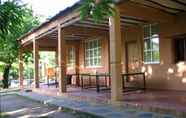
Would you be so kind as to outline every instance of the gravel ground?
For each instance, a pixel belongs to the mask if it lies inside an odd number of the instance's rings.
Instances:
[[[15,95],[7,95],[3,96],[0,96],[0,112],[4,114],[8,115],[8,118],[43,118],[75,118],[80,117],[70,112],[67,112],[60,110],[56,107],[52,106],[48,106],[31,100]]]

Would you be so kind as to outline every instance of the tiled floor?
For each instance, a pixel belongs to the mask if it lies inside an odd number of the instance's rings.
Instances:
[[[18,95],[41,102],[45,104],[53,105],[63,108],[61,109],[67,108],[72,110],[75,111],[92,114],[96,115],[96,118],[99,116],[106,118],[184,118],[186,117],[179,116],[177,117],[173,115],[160,113],[152,112],[145,111],[134,108],[131,108],[122,104],[118,106],[118,105],[113,104],[99,103],[95,103],[92,101],[90,102],[82,100],[84,99],[79,99],[79,100],[68,97],[61,96],[55,97],[49,96],[42,94],[34,92],[27,93],[25,92],[19,92]]]
[[[170,112],[175,114],[177,112],[186,113],[186,92],[175,91],[155,90],[147,90],[146,92],[138,91],[134,92],[126,93],[123,94],[123,99],[121,103],[122,104],[128,104],[141,109],[141,108],[150,111],[166,112]],[[110,91],[102,91],[99,93],[98,93],[94,90],[81,90],[81,88],[75,87],[68,87],[67,92],[66,94],[63,94],[63,96],[67,96],[72,98],[81,99],[88,101],[93,101],[99,103],[110,103]],[[58,89],[53,86],[49,87],[49,88],[45,85],[41,85],[41,88],[37,89],[32,89],[36,92],[42,93],[51,96],[58,96]]]

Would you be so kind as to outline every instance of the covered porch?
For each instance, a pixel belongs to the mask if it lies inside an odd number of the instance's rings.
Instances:
[[[134,93],[131,97],[123,93],[123,81],[122,74],[131,73],[145,73],[145,75],[150,82],[146,84],[148,88],[158,87],[156,86],[161,84],[161,71],[164,71],[163,78],[166,86],[167,86],[171,89],[177,89],[176,84],[170,87],[172,85],[174,81],[169,85],[166,85],[167,79],[176,77],[172,74],[175,72],[177,78],[177,74],[181,74],[177,80],[179,85],[182,78],[182,84],[184,84],[183,80],[185,76],[185,70],[179,72],[171,70],[176,66],[172,65],[172,54],[164,55],[166,51],[171,51],[171,44],[169,38],[186,33],[185,27],[181,30],[178,28],[185,22],[176,20],[175,14],[179,14],[180,10],[169,10],[165,6],[162,9],[161,2],[158,8],[157,4],[139,2],[135,1],[130,1],[126,2],[121,2],[114,7],[116,11],[115,15],[113,17],[107,18],[102,22],[97,24],[91,18],[87,18],[81,22],[79,12],[76,8],[80,5],[78,3],[54,16],[51,20],[44,23],[40,26],[20,38],[20,46],[21,44],[20,53],[20,86],[23,86],[23,52],[27,50],[33,51],[34,63],[34,90],[50,92],[54,95],[58,93],[63,95],[90,96],[94,98],[94,96],[102,98],[106,100],[110,99],[114,101],[125,100],[134,101],[133,104],[138,104],[142,103],[147,104],[156,103],[152,101],[157,99],[159,106],[170,96],[164,96],[165,92],[163,91],[153,92],[147,90],[145,93]],[[57,75],[56,76],[60,87],[47,89],[45,85],[40,85],[39,78],[39,51],[54,51],[56,54],[56,62],[58,66],[56,68]],[[68,87],[65,79],[67,75],[72,75],[75,74],[77,75],[82,74],[109,74],[110,76],[103,83],[112,91],[101,91],[98,94],[96,91],[84,90],[83,91],[79,88]],[[154,51],[163,51],[162,55],[160,52],[161,59],[155,57],[155,62],[152,58],[153,54],[150,54],[151,58],[146,60],[154,63],[144,63],[145,61],[144,48],[146,48],[144,42],[144,31],[143,29],[146,24],[152,27],[157,23],[161,24],[162,32],[160,36],[158,35],[157,30],[151,32],[155,37],[154,39],[162,38],[160,41],[161,46]],[[75,76],[73,83],[77,86],[83,85],[80,76]],[[170,101],[178,100],[178,105],[185,104],[184,100],[179,100],[179,97],[172,97],[176,99]],[[170,24],[179,30],[174,31],[166,29]],[[178,26],[171,24],[175,24],[175,22],[179,22]],[[164,44],[169,44],[164,49]],[[132,79],[139,78],[135,75]],[[157,70],[161,66],[163,70]],[[181,88],[185,89],[185,84]],[[169,95],[174,95],[171,91]],[[94,86],[96,82],[96,77],[95,77]],[[166,56],[170,57],[169,61]],[[142,80],[140,83],[145,84]],[[139,13],[139,11],[143,11],[143,13]],[[155,43],[159,45],[159,41]],[[68,52],[72,51],[72,55]],[[181,10],[185,11],[183,7]],[[180,20],[182,17],[180,14]],[[175,4],[179,3],[173,2]],[[176,5],[175,7],[180,7]],[[185,99],[184,94],[183,97]],[[166,39],[168,40],[161,40]]]
[[[125,93],[122,94],[122,101],[118,102],[121,105],[127,105],[128,107],[135,108],[141,110],[152,112],[162,113],[176,115],[181,114],[185,114],[186,108],[185,109],[186,101],[186,93],[182,91],[177,91],[159,90],[147,90],[146,92],[138,91],[133,92]],[[93,90],[88,89],[82,90],[81,88],[72,86],[68,86],[67,88],[67,92],[63,95],[59,94],[59,89],[52,85],[49,89],[47,85],[41,85],[40,88],[33,88],[33,92],[50,96],[57,97],[61,97],[59,96],[76,99],[78,100],[91,102],[99,104],[100,103],[104,104],[108,104],[112,103],[111,100],[111,92],[109,91],[102,91],[99,93]]]

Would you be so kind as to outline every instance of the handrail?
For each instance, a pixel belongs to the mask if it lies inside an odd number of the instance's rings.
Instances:
[[[88,77],[89,81],[88,79],[89,83],[89,87],[85,87],[87,88],[91,88],[92,86],[91,78],[94,77],[96,78],[96,91],[99,92],[100,92],[100,79],[105,79],[105,84],[107,87],[106,83],[107,85],[107,79],[109,76],[109,87],[111,84],[111,74],[109,73],[98,73],[94,74],[88,73],[83,73],[79,74],[68,74],[74,76],[79,76],[81,80],[81,87],[82,89],[85,88],[84,83],[83,79],[84,80],[85,78],[83,77]],[[141,72],[136,72],[138,73],[123,73],[121,74],[123,79],[122,80],[123,84],[123,88],[125,88],[125,79],[129,77],[128,76],[142,75],[143,77],[143,88],[138,88],[138,90],[141,89],[145,90],[146,88],[146,86],[145,73]],[[102,78],[103,77],[105,78]]]

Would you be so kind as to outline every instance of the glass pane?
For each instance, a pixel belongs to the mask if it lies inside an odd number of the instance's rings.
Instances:
[[[94,65],[97,66],[98,65],[98,61],[96,57],[94,60]]]
[[[94,43],[94,48],[98,47],[98,40],[95,40]]]
[[[144,61],[147,62],[151,62],[151,51],[146,51],[148,52],[144,52]]]
[[[159,62],[160,58],[159,53],[159,51],[154,51],[152,52],[153,54],[153,62]]]
[[[144,41],[144,50],[150,50],[151,48],[151,43],[150,39],[148,39]]]
[[[152,37],[160,35],[159,34],[159,26],[156,24],[152,25],[151,26],[151,35]]]
[[[93,40],[88,42],[87,43],[88,50],[85,50],[85,56],[86,58],[84,59],[88,59],[88,63],[87,61],[86,64],[88,66],[94,66],[98,65],[98,58],[101,52],[100,53],[101,47],[99,47],[100,45],[100,40]]]
[[[88,66],[89,66],[89,60],[87,58],[85,61],[85,65]]]
[[[98,48],[97,54],[98,52],[97,56],[101,56],[101,48]]]
[[[98,50],[94,50],[94,57],[97,57],[98,55]]]
[[[155,38],[150,39],[152,40],[152,44],[153,50],[159,50],[159,37]]]
[[[99,57],[97,61],[99,62],[97,62],[100,67],[101,65],[101,57]]]
[[[90,52],[89,55],[90,58],[94,57],[93,56],[93,50],[88,51]]]
[[[150,37],[150,27],[149,26],[145,26],[144,29],[144,38]]]
[[[85,54],[86,59],[89,55],[89,53],[86,49]]]
[[[90,66],[93,66],[94,64],[93,59],[90,59]]]

